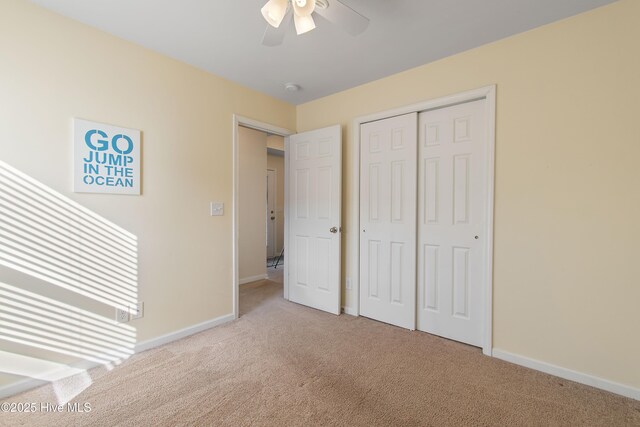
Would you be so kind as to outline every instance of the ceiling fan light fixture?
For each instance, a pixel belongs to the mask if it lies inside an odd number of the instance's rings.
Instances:
[[[270,0],[262,7],[261,11],[264,18],[272,27],[278,28],[280,25],[286,13],[288,5],[288,0]]]
[[[269,24],[263,35],[262,44],[266,46],[276,46],[281,45],[287,31],[291,16],[293,15],[296,32],[299,35],[309,32],[316,27],[313,14],[317,14],[331,23],[339,27],[351,35],[356,36],[365,31],[369,23],[369,19],[343,3],[343,0],[269,0],[263,7],[262,12]]]
[[[313,12],[315,8],[316,0],[292,0],[293,8],[296,16],[310,16]]]
[[[315,23],[311,15],[304,16],[300,16],[296,14],[294,18],[295,27],[297,35],[301,35],[312,30],[316,27]]]

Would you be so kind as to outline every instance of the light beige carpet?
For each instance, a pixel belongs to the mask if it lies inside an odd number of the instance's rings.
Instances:
[[[423,333],[407,331],[370,320],[343,315],[338,317],[284,301],[280,284],[268,280],[241,287],[241,319],[177,342],[135,356],[111,372],[92,370],[93,384],[74,400],[92,404],[92,412],[83,415],[57,414],[0,415],[0,424],[56,426],[70,425],[131,426],[198,425],[270,425],[293,426],[329,425],[370,426],[486,425],[523,426],[592,425],[609,426],[640,425],[640,402],[622,397],[483,356],[480,350]],[[17,402],[55,402],[52,386],[46,386],[9,400]]]

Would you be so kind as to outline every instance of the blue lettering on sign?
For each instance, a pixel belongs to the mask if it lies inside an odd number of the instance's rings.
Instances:
[[[133,187],[133,179],[129,179],[117,178],[109,176],[105,177],[103,176],[99,176],[95,177],[90,175],[85,175],[83,178],[83,182],[88,185],[93,185],[115,187]]]
[[[85,137],[85,141],[88,147],[93,150],[99,151],[103,151],[108,149],[108,141],[103,139],[97,139],[96,141],[99,145],[95,146],[92,140],[92,136],[97,134],[103,138],[107,138],[106,133],[100,130],[91,130],[86,133]]]
[[[123,155],[131,153],[134,147],[133,141],[127,135],[121,134],[117,134],[111,140],[111,148],[117,153]],[[104,139],[97,139],[96,141],[99,145],[95,146],[92,136],[96,134],[104,138],[107,138],[107,134],[103,131],[99,130],[89,130],[85,135],[85,142],[90,149],[97,151],[106,151],[109,147],[109,141]],[[126,144],[126,148],[121,150],[119,143],[120,140],[125,140]]]
[[[122,135],[117,135],[113,137],[112,142],[112,146],[113,150],[122,155],[129,154],[133,149],[133,142],[128,136],[120,134]],[[118,142],[120,139],[124,139],[127,143],[127,148],[123,150],[122,151],[119,147]]]
[[[134,172],[133,167],[134,157],[128,155],[134,150],[134,144],[132,140],[129,136],[122,134],[114,135],[110,140],[106,132],[98,129],[93,129],[86,132],[84,140],[87,146],[90,150],[87,157],[83,158],[84,164],[84,171],[83,182],[88,185],[129,188],[134,186],[134,181],[133,176]],[[116,153],[111,153],[103,152],[110,149]]]

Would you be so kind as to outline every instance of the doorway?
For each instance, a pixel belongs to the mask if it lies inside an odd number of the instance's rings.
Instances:
[[[274,270],[282,269],[284,264],[284,253],[285,241],[284,237],[285,223],[285,184],[286,178],[284,145],[282,137],[271,135],[267,136],[267,161],[266,188],[267,204],[265,218],[266,227],[267,255],[267,274],[274,273]]]
[[[233,314],[236,319],[239,315],[239,286],[268,278],[267,263],[268,240],[267,235],[268,225],[267,218],[268,208],[266,183],[268,171],[267,154],[278,153],[281,159],[280,163],[284,165],[285,145],[284,140],[293,133],[292,131],[237,115],[233,116],[233,216],[232,223],[233,257],[232,261],[233,275]],[[279,223],[284,229],[285,211],[282,207],[281,221],[277,221],[278,217],[277,199],[274,200],[273,251],[277,251],[279,245],[284,245],[284,237],[278,242],[277,234]],[[280,141],[277,146],[270,145],[266,142],[269,138]],[[244,160],[250,159],[248,164],[241,165],[241,153]],[[285,174],[283,170],[281,183],[285,185]],[[282,281],[283,274],[279,274],[275,279]],[[240,144],[243,137],[248,144]],[[278,192],[276,187],[273,191],[276,197]],[[277,167],[271,166],[272,170],[277,171]],[[273,181],[277,186],[277,176]],[[282,264],[278,269],[282,270]]]
[[[288,260],[284,263],[283,286],[284,299],[336,314],[340,314],[341,296],[340,278],[341,274],[341,196],[342,142],[340,125],[294,134],[287,130],[253,120],[234,115],[233,122],[233,223],[232,228],[233,250],[233,311],[235,319],[239,316],[240,253],[244,254],[240,242],[240,212],[248,213],[249,209],[240,209],[240,179],[239,154],[240,150],[239,137],[242,129],[250,129],[284,137],[285,170],[284,177],[284,245],[289,253]],[[265,227],[266,196],[255,198],[261,205],[256,209]],[[261,247],[263,261],[266,256],[266,229],[263,228],[262,243],[249,248]],[[266,191],[263,174],[257,186]],[[248,280],[261,280],[250,275]],[[265,170],[258,166],[257,171]]]

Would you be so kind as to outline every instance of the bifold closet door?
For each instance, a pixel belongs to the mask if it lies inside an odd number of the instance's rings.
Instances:
[[[416,290],[416,229],[417,145],[417,112],[405,115],[372,122],[361,125],[360,228],[360,315],[409,329],[415,329]]]
[[[421,113],[419,114],[419,158],[418,209],[418,329],[424,331],[477,346],[482,346],[483,340],[487,208],[486,204],[488,183],[486,167],[487,143],[485,120],[485,99]]]

